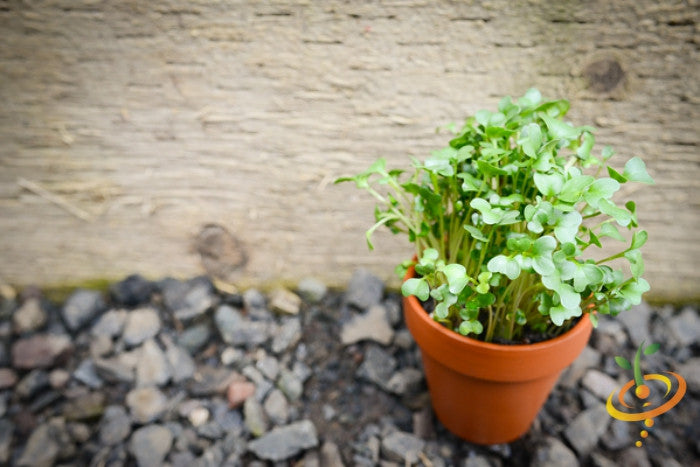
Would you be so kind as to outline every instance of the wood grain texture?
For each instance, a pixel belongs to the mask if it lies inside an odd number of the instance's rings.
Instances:
[[[478,2],[399,0],[385,2],[172,0],[163,2],[74,0],[19,1],[0,1],[0,280],[20,284],[44,284],[140,272],[153,277],[193,275],[211,268],[235,281],[256,283],[316,276],[333,285],[343,285],[355,267],[365,266],[388,280],[397,261],[410,255],[409,246],[383,233],[377,237],[377,252],[367,252],[363,234],[372,219],[372,200],[349,186],[332,186],[334,177],[359,171],[381,155],[398,167],[445,144],[446,136],[433,130],[479,109],[494,107],[502,94],[516,95],[535,85],[548,97],[568,97],[572,102],[571,121],[598,126],[598,145],[610,144],[618,151],[618,165],[635,155],[643,157],[658,184],[651,188],[634,187],[641,222],[651,233],[645,251],[652,298],[680,300],[700,299],[699,197],[698,71],[698,2],[639,0],[567,2],[493,0]],[[34,184],[52,195],[44,197],[21,180]],[[88,214],[79,217],[66,205]]]

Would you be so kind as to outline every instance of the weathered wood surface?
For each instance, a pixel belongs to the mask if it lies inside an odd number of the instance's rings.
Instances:
[[[652,298],[690,300],[700,297],[699,197],[698,1],[627,0],[586,2],[510,1],[459,2],[412,0],[381,2],[308,1],[286,2],[175,0],[161,2],[74,0],[8,1],[0,1],[0,281],[21,284],[46,284],[139,272],[151,276],[187,276],[207,270],[240,282],[293,281],[310,274],[335,285],[344,283],[356,266],[365,266],[388,279],[396,261],[410,254],[408,246],[380,234],[375,252],[367,252],[362,233],[372,220],[370,198],[348,186],[332,186],[333,178],[360,170],[381,155],[397,166],[443,145],[447,138],[433,129],[482,108],[492,108],[502,94],[516,95],[535,85],[548,97],[570,97],[573,122],[598,126],[598,143],[616,147],[619,165],[633,155],[643,156],[658,185],[634,193],[640,204],[639,220],[650,230],[650,240],[645,249]]]

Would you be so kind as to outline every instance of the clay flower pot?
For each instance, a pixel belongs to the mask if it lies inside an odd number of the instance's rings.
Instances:
[[[434,411],[437,417],[451,432],[467,441],[480,444],[494,444],[510,442],[525,434],[550,393],[562,370],[572,363],[586,346],[592,330],[592,325],[587,315],[566,333],[548,341],[527,345],[503,345],[488,343],[465,337],[435,322],[425,311],[414,295],[403,298],[405,320],[410,331],[421,350],[424,369]],[[413,278],[414,272],[412,267],[404,279]]]

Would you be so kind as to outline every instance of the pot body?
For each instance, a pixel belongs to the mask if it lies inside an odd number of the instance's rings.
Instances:
[[[426,378],[435,415],[451,432],[468,441],[480,444],[496,444],[510,442],[526,433],[554,386],[562,370],[572,363],[586,346],[593,327],[587,315],[566,333],[548,341],[527,345],[499,345],[468,338],[446,328],[433,320],[425,311],[415,296],[403,298],[405,320],[409,329],[421,350]],[[408,271],[407,278],[414,276],[412,268]]]

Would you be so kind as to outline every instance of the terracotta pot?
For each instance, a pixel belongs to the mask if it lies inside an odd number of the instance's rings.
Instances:
[[[405,320],[410,331],[421,350],[426,378],[435,414],[445,427],[458,436],[470,442],[481,444],[494,444],[510,442],[525,434],[550,393],[562,370],[572,363],[586,346],[592,330],[592,325],[587,315],[566,333],[548,341],[527,345],[499,345],[468,338],[446,328],[433,320],[425,311],[415,296],[403,298]],[[404,279],[413,277],[414,272],[412,267]]]

